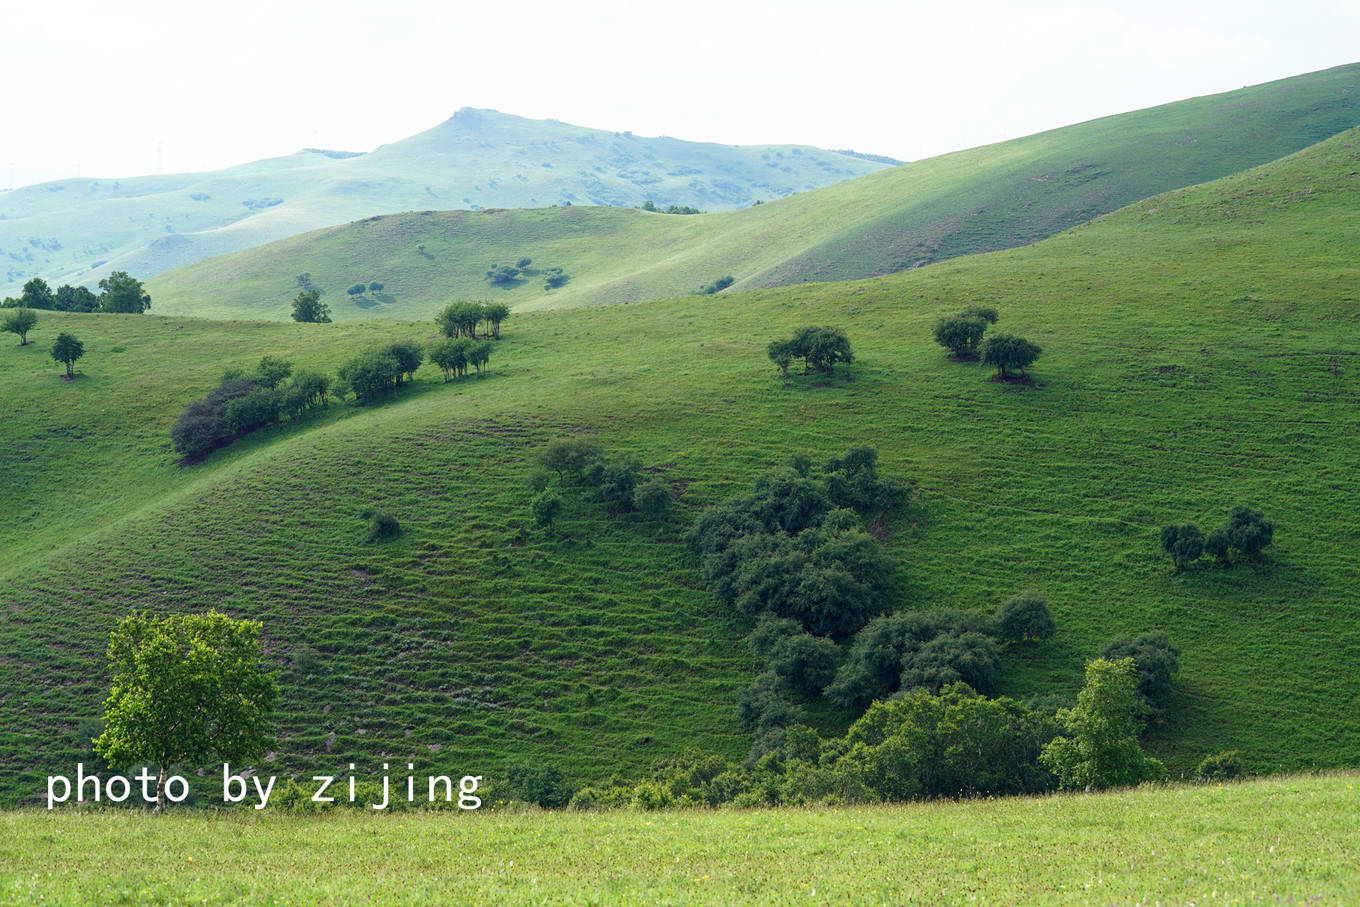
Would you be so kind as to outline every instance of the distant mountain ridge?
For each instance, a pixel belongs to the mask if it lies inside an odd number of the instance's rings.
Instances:
[[[288,319],[302,272],[326,292],[335,318],[426,318],[452,298],[492,297],[518,309],[600,305],[691,294],[725,276],[733,278],[729,292],[878,276],[954,258],[1030,244],[1152,195],[1217,179],[1291,154],[1360,124],[1360,63],[1255,86],[1094,120],[1010,141],[931,158],[742,210],[678,217],[630,209],[593,207],[484,211],[415,211],[338,226],[173,270],[148,283],[159,312],[225,318]],[[571,280],[548,292],[540,279],[488,285],[487,268],[524,256],[543,267],[562,267]],[[384,299],[344,297],[345,287],[374,280],[386,285]]]
[[[112,270],[127,270],[145,278],[201,259],[373,215],[424,209],[536,208],[557,205],[633,206],[648,201],[714,211],[740,208],[884,169],[891,159],[791,145],[731,146],[584,128],[553,120],[532,120],[491,110],[463,108],[435,128],[366,153],[313,149],[217,171],[120,179],[74,179],[35,185],[0,194],[0,292],[12,292],[34,275],[55,283],[92,283]]]

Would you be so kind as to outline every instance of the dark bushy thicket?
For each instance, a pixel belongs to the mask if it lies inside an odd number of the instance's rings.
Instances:
[[[275,423],[282,418],[297,419],[313,408],[327,404],[331,388],[330,379],[317,373],[304,371],[293,375],[291,362],[267,355],[262,358],[256,370],[248,375],[238,370],[230,370],[221,382],[203,398],[190,404],[172,428],[171,437],[176,450],[187,459],[197,459],[243,435]]]
[[[537,461],[540,468],[530,475],[529,482],[534,491],[542,492],[551,480],[551,473],[556,473],[561,482],[594,489],[599,501],[605,504],[614,513],[638,512],[651,519],[660,519],[668,511],[673,499],[669,485],[659,476],[645,477],[645,471],[638,462],[630,457],[610,457],[597,442],[582,438],[564,438],[552,442],[538,453]]]
[[[833,704],[858,713],[874,701],[886,698],[896,692],[923,689],[934,691],[961,681],[981,693],[991,693],[1000,677],[1000,658],[995,643],[985,635],[990,630],[987,619],[954,609],[926,611],[901,611],[871,620],[855,637],[848,654],[825,694]]]
[[[797,457],[757,478],[752,494],[729,499],[703,511],[686,539],[702,559],[703,576],[718,599],[752,618],[767,613],[791,619],[815,635],[841,637],[853,634],[869,617],[882,610],[891,588],[893,566],[874,538],[863,530],[858,514],[894,507],[906,499],[906,484],[877,476],[876,456],[871,448],[861,447],[829,461],[820,478],[813,476],[808,457]]]
[[[996,616],[996,624],[999,635],[1003,638],[1015,641],[1021,641],[1027,639],[1046,639],[1052,637],[1056,628],[1054,620],[1043,598],[1033,591],[1025,590],[1003,603]]]

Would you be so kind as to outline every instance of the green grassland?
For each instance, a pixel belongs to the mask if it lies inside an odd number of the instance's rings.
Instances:
[[[738,757],[750,742],[733,717],[735,696],[756,670],[740,639],[747,629],[709,597],[679,537],[697,509],[747,487],[756,473],[796,451],[827,457],[860,442],[877,446],[885,470],[919,482],[922,503],[887,520],[884,543],[899,564],[894,607],[954,606],[987,610],[1026,586],[1046,595],[1060,628],[1054,640],[1005,650],[1004,694],[1075,692],[1084,664],[1112,634],[1164,628],[1183,651],[1175,705],[1148,743],[1177,775],[1209,753],[1237,747],[1252,772],[1359,765],[1360,606],[1355,557],[1360,379],[1354,213],[1360,200],[1360,131],[1350,131],[1291,157],[1220,181],[1160,196],[1027,248],[954,260],[885,278],[681,300],[515,314],[506,323],[487,377],[445,385],[428,365],[392,403],[361,408],[334,406],[314,422],[276,427],[182,469],[166,436],[182,406],[211,388],[223,370],[273,353],[328,372],[365,344],[392,337],[431,338],[432,323],[389,320],[323,325],[43,313],[31,347],[0,347],[0,381],[6,389],[0,550],[0,797],[35,802],[46,771],[72,770],[103,696],[102,652],[111,624],[129,608],[221,609],[262,620],[284,689],[271,772],[308,775],[352,761],[371,771],[384,759],[492,777],[512,758],[555,764],[580,783],[642,772],[651,761],[692,747]],[[542,443],[581,432],[656,469],[681,497],[663,524],[610,515],[577,495],[554,533],[532,528],[524,479]],[[1215,526],[1238,501],[1263,508],[1277,524],[1277,541],[1262,564],[1175,573],[1157,549],[1158,527],[1175,519]],[[971,302],[997,306],[1003,328],[1044,347],[1032,387],[990,382],[985,367],[949,362],[928,337],[935,318]],[[766,342],[806,324],[839,324],[856,345],[852,379],[827,387],[802,376],[783,387],[765,356]],[[66,384],[44,350],[57,330],[73,330],[88,346],[76,381]],[[364,544],[360,511],[377,504],[400,517],[405,534],[391,544]]]
[[[466,108],[436,127],[361,155],[312,149],[214,172],[139,177],[62,180],[0,193],[0,294],[15,293],[29,277],[40,276],[52,283],[93,283],[115,269],[146,277],[180,265],[370,215],[427,208],[539,207],[556,204],[637,206],[645,201],[726,211],[884,169],[887,164],[811,147],[782,145],[736,146],[637,136]]]
[[[569,207],[471,212],[430,210],[358,221],[179,268],[149,282],[156,312],[207,317],[288,319],[298,273],[306,272],[324,289],[335,319],[423,318],[453,298],[494,298],[520,309],[594,305],[692,294],[726,274],[737,280],[730,292],[808,282],[866,278],[963,255],[1028,244],[1153,194],[1219,178],[1278,158],[1360,124],[1360,65],[1354,65],[1105,118],[1003,143],[932,158],[741,210],[680,217],[624,209]],[[560,289],[545,291],[541,278],[493,288],[483,279],[488,267],[531,256],[536,267],[563,267],[572,280]],[[352,301],[343,291],[354,283],[383,282],[383,295]],[[430,201],[417,208],[451,207]]]
[[[276,813],[170,814],[155,820],[137,812],[0,812],[0,904],[125,903],[419,904],[430,903],[639,904],[960,904],[980,901],[1023,904],[1166,903],[1241,905],[1293,903],[1346,904],[1360,898],[1356,775],[1293,777],[1222,786],[1146,788],[1111,793],[843,809],[581,813],[361,814],[305,816]]]

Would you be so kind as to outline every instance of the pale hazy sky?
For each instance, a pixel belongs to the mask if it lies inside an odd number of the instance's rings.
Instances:
[[[0,0],[0,188],[72,176],[105,177],[216,168],[315,146],[361,152],[432,127],[464,105],[599,128],[727,143],[804,143],[915,159],[1155,104],[1360,61],[1360,0],[1301,0],[1297,2],[949,2],[702,0],[654,5],[620,0],[508,1],[472,5],[401,0],[237,0],[231,4],[172,0]]]

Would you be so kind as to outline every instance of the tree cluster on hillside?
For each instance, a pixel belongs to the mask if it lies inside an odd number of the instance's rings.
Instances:
[[[698,295],[713,295],[719,293],[732,285],[735,281],[734,277],[728,275],[719,278],[701,288],[698,292]]]
[[[171,438],[176,450],[187,459],[197,459],[251,432],[284,419],[297,420],[314,408],[324,406],[334,389],[330,378],[315,372],[301,371],[294,373],[292,363],[272,356],[264,356],[255,371],[247,374],[239,370],[229,370],[218,385],[204,397],[189,404],[171,429]]]
[[[670,486],[658,475],[646,476],[647,471],[634,458],[609,455],[597,442],[583,438],[564,438],[550,443],[537,454],[539,469],[529,476],[529,485],[536,495],[531,502],[531,509],[537,525],[549,528],[563,509],[562,494],[549,488],[554,473],[561,485],[592,490],[594,497],[615,513],[639,513],[651,519],[659,519],[668,511],[673,500]]]
[[[492,303],[469,301],[455,301],[446,306],[436,317],[435,322],[445,337],[477,339],[479,326],[485,324],[485,329],[480,336],[486,339],[500,340],[500,326],[510,315],[510,308],[502,303]]]
[[[115,271],[98,283],[101,293],[97,296],[85,286],[63,285],[54,292],[42,278],[32,278],[24,286],[20,297],[4,299],[3,307],[83,313],[97,312],[141,314],[151,307],[151,297],[145,291],[141,282],[122,271]]]
[[[819,476],[814,474],[809,457],[799,456],[757,478],[752,493],[732,498],[704,510],[686,538],[690,546],[701,557],[704,578],[720,601],[751,618],[767,613],[793,619],[813,634],[848,637],[887,602],[893,569],[876,540],[863,529],[860,517],[890,510],[904,502],[910,489],[904,482],[878,474],[876,452],[870,447],[856,447],[846,457],[829,459]]]
[[[780,369],[781,377],[787,380],[791,363],[797,358],[803,361],[803,375],[814,369],[829,379],[833,379],[836,364],[853,362],[853,356],[849,341],[845,334],[837,328],[808,326],[801,329],[790,338],[773,340],[767,347],[768,358]]]
[[[1162,549],[1171,558],[1177,570],[1185,569],[1205,555],[1213,557],[1218,565],[1228,567],[1236,560],[1259,560],[1262,550],[1273,542],[1274,524],[1264,518],[1263,513],[1245,506],[1233,506],[1226,523],[1205,536],[1197,525],[1192,523],[1167,525],[1162,530],[1160,538]]]
[[[531,269],[532,259],[523,256],[513,265],[493,264],[485,274],[485,279],[494,286],[506,286],[513,285],[529,277],[538,276],[543,278],[545,291],[559,288],[571,280],[562,267],[550,267],[543,269]]]
[[[996,309],[984,306],[969,306],[957,314],[940,318],[933,329],[935,342],[950,351],[950,358],[960,361],[975,361],[980,358],[984,363],[996,367],[996,380],[1014,380],[1013,373],[1018,372],[1021,380],[1028,380],[1026,369],[1042,354],[1041,348],[1026,339],[1008,333],[999,333],[983,339],[988,326],[997,322],[998,316]]]
[[[359,405],[370,403],[394,391],[412,377],[425,358],[425,351],[419,344],[408,340],[395,342],[384,347],[369,349],[353,357],[340,367],[337,373],[336,393],[342,397],[349,391],[354,394]]]
[[[657,206],[651,199],[643,201],[645,202],[638,207],[642,210],[652,213],[656,213],[678,215],[687,215],[700,214],[705,212],[691,206],[680,206],[672,204],[663,209]]]

